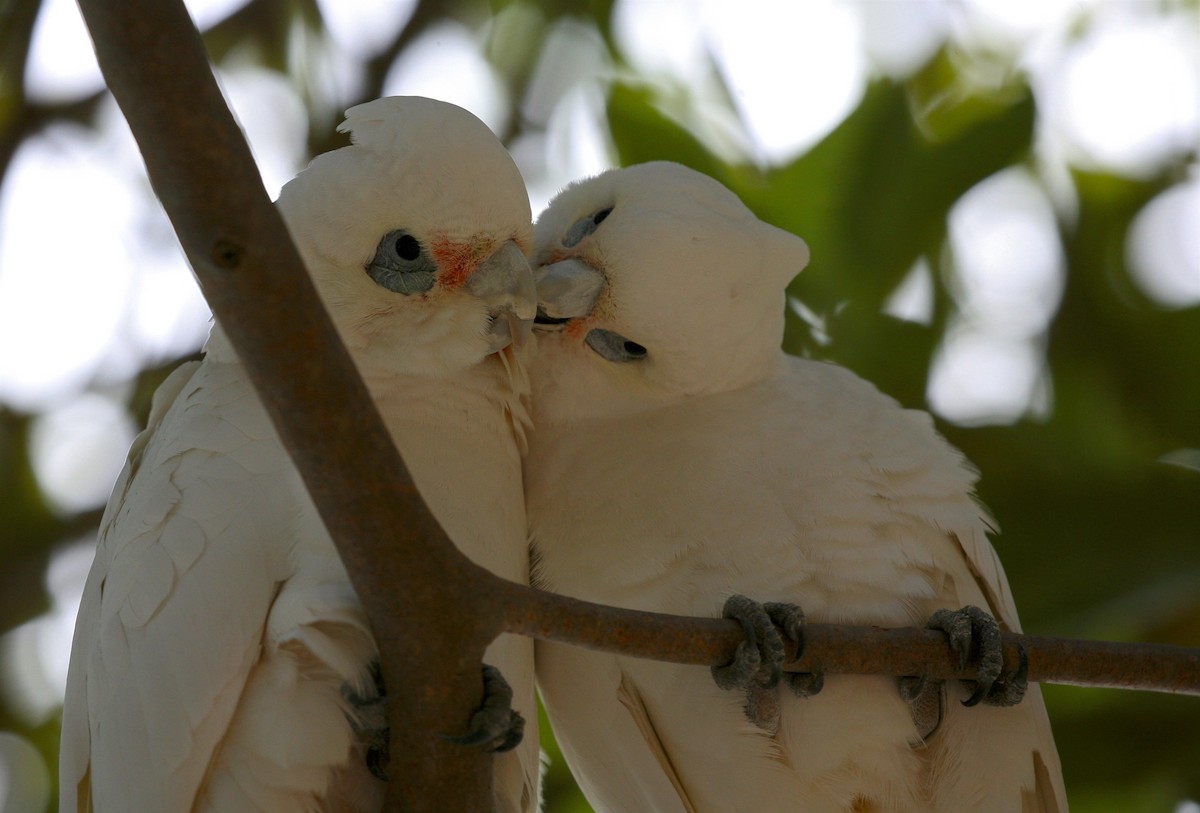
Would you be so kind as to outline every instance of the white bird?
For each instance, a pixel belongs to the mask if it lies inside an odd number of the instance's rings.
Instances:
[[[803,240],[758,220],[733,193],[709,178],[675,164],[653,163],[608,172],[570,187],[554,200],[534,228],[543,336],[532,368],[534,425],[525,472],[535,585],[578,598],[640,610],[712,617],[732,594],[800,605],[811,622],[922,626],[938,608],[980,605],[1013,631],[1020,627],[1003,570],[987,538],[988,520],[971,495],[976,476],[964,459],[935,432],[928,413],[905,409],[842,367],[785,355],[781,350],[786,286],[809,259]],[[1035,685],[1015,708],[963,707],[964,684],[933,685],[933,706],[906,703],[892,677],[831,675],[813,697],[757,687],[746,694],[719,690],[708,670],[537,642],[538,685],[565,757],[595,809],[609,813],[709,813],[799,811],[825,813],[1066,811],[1060,766],[1043,702]]]
[[[180,366],[157,391],[147,429],[137,438],[102,521],[99,544],[79,610],[65,702],[61,756],[61,813],[378,811],[384,784],[367,766],[380,723],[380,698],[372,675],[377,649],[358,598],[316,510],[226,337],[215,326],[202,361]],[[507,579],[528,581],[520,455],[527,423],[528,381],[524,366],[536,297],[526,258],[533,230],[524,182],[510,156],[483,123],[459,107],[427,99],[396,96],[353,107],[339,129],[350,133],[353,144],[318,157],[280,193],[279,207],[319,292],[433,513],[465,555]],[[514,688],[513,707],[531,723],[521,747],[496,757],[496,802],[504,813],[537,811],[539,767],[531,642],[503,635],[486,652]]]

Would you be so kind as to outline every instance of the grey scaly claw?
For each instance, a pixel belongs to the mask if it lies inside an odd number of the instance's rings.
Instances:
[[[733,661],[722,666],[713,666],[711,670],[714,680],[720,688],[727,690],[760,688],[771,689],[777,685],[782,675],[782,665],[785,652],[781,637],[764,605],[745,596],[734,594],[728,599],[723,608],[723,617],[738,621],[742,626],[746,639],[738,645]]]
[[[1001,707],[1011,707],[1021,702],[1028,688],[1028,654],[1024,645],[1019,645],[1019,664],[1016,669],[1010,672],[1002,673],[992,685],[986,696],[981,699],[984,704]]]
[[[962,704],[970,707],[982,702],[988,705],[1014,705],[1024,693],[1024,679],[1021,666],[997,688],[1003,669],[1003,647],[999,626],[994,617],[980,608],[968,605],[957,611],[940,609],[930,617],[927,627],[941,631],[946,635],[951,648],[957,654],[960,670],[972,661],[976,662],[977,672],[974,681],[963,681],[968,685],[974,684],[974,691]],[[1018,699],[1008,704],[1004,701],[1015,693]]]
[[[960,671],[974,661],[978,667],[975,679],[962,681],[973,691],[962,704],[969,707],[981,703],[996,706],[1010,706],[1020,702],[1027,688],[1028,658],[1023,646],[1020,653],[1020,665],[1009,673],[1003,673],[1003,644],[998,623],[991,615],[978,607],[966,606],[959,610],[940,609],[931,615],[927,627],[944,633],[951,649],[957,656]],[[943,717],[944,681],[918,676],[897,678],[897,684],[901,697],[909,705],[919,741],[925,741],[936,731]]]
[[[778,602],[768,602],[763,605],[764,609],[774,625],[782,629],[784,636],[796,644],[796,658],[799,659],[803,654],[805,646],[805,616],[801,607],[795,604]],[[784,674],[784,679],[795,694],[800,697],[809,697],[818,693],[823,687],[824,673],[820,671],[805,673],[792,672]]]
[[[523,739],[525,719],[511,707],[513,691],[497,668],[483,663],[482,672],[484,683],[484,699],[479,710],[474,713],[470,722],[470,732],[460,737],[443,736],[447,741],[466,746],[479,746],[496,753],[513,750]]]
[[[943,695],[944,681],[909,676],[896,679],[901,698],[909,705],[918,738],[914,746],[927,740],[939,727],[943,714]]]

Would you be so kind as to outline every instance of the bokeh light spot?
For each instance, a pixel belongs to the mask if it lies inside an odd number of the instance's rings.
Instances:
[[[1064,257],[1053,208],[1035,179],[1025,169],[1013,168],[997,174],[970,189],[955,205],[949,217],[949,241],[955,263],[956,295],[965,318],[1003,334],[1024,338],[1042,332],[1058,308],[1064,282]]]
[[[30,439],[31,462],[42,491],[61,512],[76,512],[102,505],[106,502],[136,432],[133,422],[122,404],[111,398],[93,393],[88,393],[38,416],[32,427]]]
[[[1145,293],[1159,305],[1176,308],[1200,304],[1200,178],[1194,177],[1163,192],[1145,206],[1131,225],[1127,247],[1129,268],[1133,278]]]
[[[802,3],[780,3],[769,0],[745,0],[735,3],[713,0],[704,6],[704,19],[708,45],[715,57],[739,111],[763,159],[770,163],[786,163],[832,130],[853,110],[865,91],[866,67],[857,17],[849,7],[826,0],[812,0]]]
[[[55,125],[39,137],[26,141],[15,155],[0,195],[0,328],[0,399],[28,411],[36,411],[81,386],[95,371],[118,328],[133,277],[124,246],[128,224],[136,213],[136,198],[122,176],[111,165],[111,156],[91,131],[72,125]]]
[[[343,50],[361,56],[375,55],[394,39],[411,17],[417,0],[357,0],[350,2],[343,0],[317,0],[317,4],[330,36]]]
[[[390,68],[383,84],[383,95],[413,95],[428,96],[459,105],[477,116],[496,133],[505,133],[509,116],[508,93],[503,83],[483,56],[480,45],[471,31],[458,23],[446,22],[431,28],[407,48]]]
[[[1181,16],[1142,20],[1110,19],[1064,54],[1058,75],[1063,108],[1059,117],[1072,159],[1087,165],[1097,165],[1135,176],[1147,176],[1165,161],[1196,146],[1200,123],[1200,62],[1196,58],[1198,34],[1193,21]]]

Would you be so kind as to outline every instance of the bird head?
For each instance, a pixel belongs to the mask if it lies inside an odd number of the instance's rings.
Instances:
[[[771,375],[779,361],[787,283],[808,263],[808,247],[799,237],[760,221],[730,190],[707,176],[671,162],[655,162],[610,171],[570,186],[551,202],[535,227],[534,274],[539,296],[539,353],[532,370],[537,414],[581,416],[615,409],[634,410],[691,396],[735,389]]]
[[[363,371],[437,376],[463,370],[528,335],[537,300],[525,255],[531,246],[531,216],[523,179],[506,149],[479,119],[457,106],[421,97],[387,97],[351,108],[339,130],[350,134],[352,144],[319,156],[283,189],[277,204],[342,338]]]

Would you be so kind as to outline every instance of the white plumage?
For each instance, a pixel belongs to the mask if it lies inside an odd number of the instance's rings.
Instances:
[[[809,259],[803,240],[761,222],[721,184],[675,164],[653,163],[605,173],[564,190],[536,224],[536,260],[554,288],[580,269],[601,273],[605,284],[591,312],[542,337],[533,368],[534,426],[526,468],[526,492],[537,585],[572,596],[629,608],[716,617],[730,594],[800,604],[810,621],[921,627],[934,609],[974,604],[989,609],[1008,630],[1020,629],[1005,577],[987,537],[988,520],[971,496],[975,475],[961,455],[937,435],[927,413],[905,409],[845,369],[781,353],[785,286]],[[719,813],[941,811],[945,813],[1066,811],[1061,772],[1044,705],[1035,685],[1016,708],[961,707],[966,690],[952,683],[940,727],[923,743],[893,678],[829,675],[821,694],[802,699],[781,687],[778,731],[767,731],[746,719],[744,694],[719,690],[706,669],[640,660],[538,642],[539,688],[568,761],[595,808],[610,813]],[[543,302],[544,312],[565,315],[556,302]]]
[[[367,770],[361,714],[348,692],[370,700],[376,692],[369,670],[377,651],[365,617],[331,541],[237,358],[218,327],[213,329],[205,359],[176,369],[156,394],[148,427],[135,442],[102,522],[99,545],[80,608],[67,687],[61,758],[61,811],[182,813],[188,811],[371,811],[379,809],[383,784]],[[481,121],[458,107],[421,98],[387,98],[352,108],[342,129],[351,132],[353,145],[319,157],[282,191],[278,205],[343,340],[349,348],[425,500],[463,553],[500,575],[520,582],[528,579],[520,464],[526,415],[525,335],[533,310],[532,280],[521,250],[530,248],[530,214],[523,182],[509,155]],[[536,811],[539,771],[530,641],[503,635],[486,654],[514,687],[514,706],[531,724],[519,749],[497,757],[496,804],[507,813]]]

